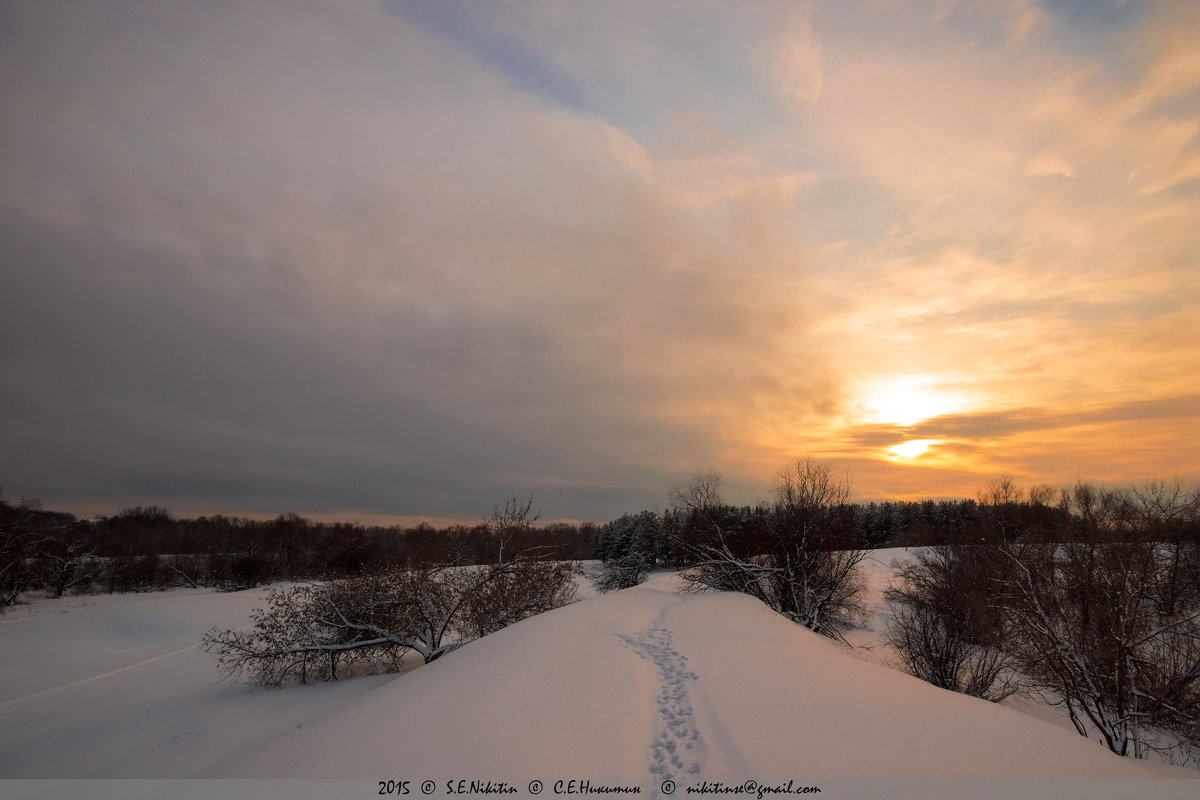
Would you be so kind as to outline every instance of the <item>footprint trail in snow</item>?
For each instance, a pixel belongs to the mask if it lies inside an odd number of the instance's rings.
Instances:
[[[706,749],[694,719],[694,711],[687,687],[688,683],[698,677],[687,668],[687,658],[673,648],[671,631],[664,625],[668,612],[682,600],[664,607],[651,621],[647,628],[632,635],[618,634],[618,638],[638,656],[653,663],[658,670],[659,690],[656,699],[656,706],[661,725],[650,746],[649,761],[649,773],[662,780],[682,778],[700,773]]]

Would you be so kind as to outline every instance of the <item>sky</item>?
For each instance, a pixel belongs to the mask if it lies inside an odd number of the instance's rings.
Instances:
[[[26,496],[80,515],[155,504],[179,514],[303,515],[329,519],[478,519],[517,493],[549,519],[606,519],[667,503],[667,489],[700,469],[718,471],[729,502],[764,500],[779,469],[809,455],[847,472],[857,500],[970,496],[1002,474],[1024,485],[1200,480],[1200,3],[1163,0],[864,0],[857,2],[342,0],[0,2],[0,486],[9,502]]]

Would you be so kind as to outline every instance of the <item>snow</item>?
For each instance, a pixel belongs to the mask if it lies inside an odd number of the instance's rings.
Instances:
[[[352,777],[378,773],[383,766],[406,773],[511,775],[517,778],[546,772],[605,776],[622,779],[755,776],[829,778],[1092,778],[1145,777],[1155,774],[1145,765],[1112,756],[1094,743],[1012,710],[940,690],[883,666],[854,659],[836,645],[787,621],[748,596],[728,594],[678,595],[668,575],[638,587],[545,614],[493,635],[367,695],[310,726],[206,773],[224,777]]]
[[[937,689],[882,664],[880,650],[858,650],[867,660],[778,616],[749,596],[728,594],[680,595],[675,577],[659,573],[642,586],[576,603],[507,628],[403,675],[367,677],[314,686],[267,690],[219,684],[214,660],[195,646],[208,626],[243,626],[264,592],[224,594],[193,590],[143,595],[45,600],[0,617],[0,778],[43,778],[496,778],[523,785],[532,777],[627,781],[651,792],[663,781],[775,780],[1031,778],[1035,779],[1190,778],[1198,773],[1119,758],[1089,739],[1020,711]],[[872,587],[890,571],[890,557],[876,553]]]
[[[180,590],[171,592],[42,600],[31,606],[18,606],[0,618],[0,778],[150,778],[185,777],[256,745],[264,743],[390,679],[375,678],[302,688],[316,691],[270,692],[220,684],[213,658],[199,650],[198,641],[210,625],[230,627],[245,625],[252,608],[262,603],[263,591],[220,593],[202,590]]]

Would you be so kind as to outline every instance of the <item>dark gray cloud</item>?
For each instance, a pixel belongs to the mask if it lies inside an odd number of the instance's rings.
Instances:
[[[32,493],[96,504],[153,502],[176,507],[211,506],[265,512],[284,509],[446,514],[484,510],[504,491],[569,492],[561,503],[587,506],[590,492],[613,495],[613,468],[621,463],[632,481],[650,477],[627,458],[646,454],[646,445],[687,449],[686,435],[620,415],[629,398],[602,377],[562,375],[564,360],[544,330],[456,315],[448,320],[396,319],[362,327],[321,322],[294,307],[275,307],[260,295],[222,292],[193,275],[154,269],[167,254],[114,242],[103,230],[61,229],[9,214],[0,227],[0,244],[15,257],[1,280],[0,333],[12,346],[2,393],[7,416],[1,432],[5,474],[33,484]],[[290,311],[298,320],[277,319]]]
[[[153,503],[184,511],[447,515],[484,513],[511,492],[533,492],[547,516],[607,518],[627,508],[660,505],[668,482],[717,459],[722,436],[713,431],[753,397],[787,388],[812,358],[777,361],[774,342],[785,299],[769,285],[726,275],[705,242],[704,220],[681,212],[628,161],[631,145],[615,129],[544,107],[458,52],[375,7],[264,4],[240,10],[150,3],[112,10],[83,6],[74,17],[19,6],[11,23],[13,42],[0,56],[5,113],[0,128],[0,248],[0,336],[10,345],[0,383],[0,483],[7,492],[81,510]],[[679,263],[713,265],[713,270],[679,271]]]

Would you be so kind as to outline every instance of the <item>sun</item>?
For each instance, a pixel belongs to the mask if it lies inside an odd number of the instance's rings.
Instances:
[[[926,452],[934,445],[941,443],[943,440],[931,439],[916,439],[888,447],[887,450],[893,457],[908,460],[914,459]]]
[[[862,421],[877,424],[887,424],[907,427],[929,418],[958,411],[964,406],[961,399],[941,388],[941,381],[935,376],[924,374],[887,377],[864,383],[858,391]]]

